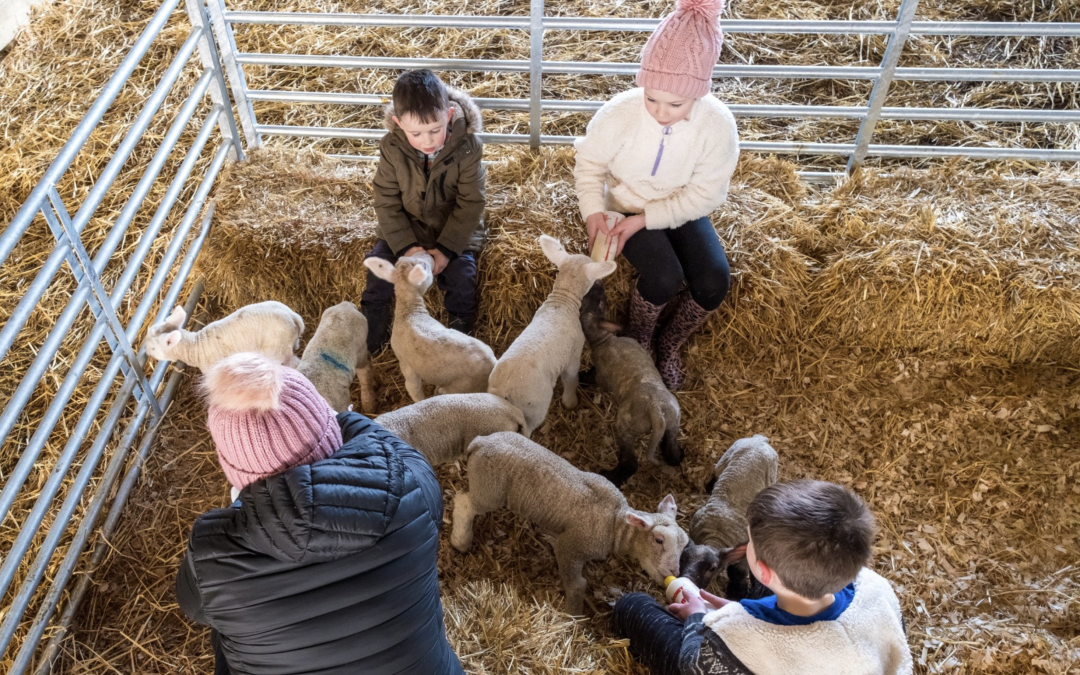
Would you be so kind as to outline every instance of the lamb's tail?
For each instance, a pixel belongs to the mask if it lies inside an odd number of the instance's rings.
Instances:
[[[236,412],[273,410],[277,408],[284,381],[284,375],[282,365],[260,354],[247,352],[234,354],[219,361],[213,365],[203,378],[200,387],[210,406]]]

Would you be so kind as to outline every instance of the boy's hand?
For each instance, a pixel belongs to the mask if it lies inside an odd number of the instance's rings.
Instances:
[[[709,611],[702,599],[698,597],[690,597],[685,603],[675,603],[668,606],[668,610],[675,616],[685,622],[692,614],[703,613]]]
[[[733,601],[713,595],[704,590],[701,590],[701,595],[703,599],[717,609],[729,604]]]
[[[645,228],[646,222],[644,214],[637,214],[625,218],[612,228],[611,232],[619,236],[618,246],[616,255],[620,255],[627,241],[636,233]]]
[[[425,249],[421,246],[417,245],[410,248],[403,253],[401,257],[408,257],[416,254],[421,252],[425,252]]]
[[[598,212],[589,216],[586,221],[588,236],[588,250],[591,251],[598,231],[602,230],[608,232],[606,215],[602,212]]]
[[[437,276],[443,272],[449,262],[449,259],[440,249],[437,248],[426,251],[434,258],[433,276]]]

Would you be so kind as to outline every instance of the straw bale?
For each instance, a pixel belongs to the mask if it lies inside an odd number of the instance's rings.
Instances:
[[[899,170],[888,175],[862,174],[833,192],[817,209],[816,225],[828,251],[807,303],[820,313],[814,329],[836,335],[840,341],[888,351],[918,350],[928,354],[963,354],[1007,362],[1056,361],[1070,365],[1080,364],[1080,217],[1075,209],[1079,184],[1066,178],[1047,176],[1017,180],[992,173],[975,177],[952,171],[931,172]]]

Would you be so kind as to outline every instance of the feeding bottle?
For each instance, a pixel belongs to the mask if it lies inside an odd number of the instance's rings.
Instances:
[[[702,600],[705,606],[708,610],[713,610],[717,608],[701,597],[700,589],[690,579],[683,577],[667,576],[664,581],[665,587],[665,594],[669,603],[682,603],[687,601],[691,597],[697,597]]]
[[[600,262],[614,260],[618,247],[619,236],[614,234],[609,234],[603,228],[597,231],[591,253],[591,259],[595,262]],[[605,211],[606,224],[607,228],[611,228],[624,218],[622,214],[611,211]]]

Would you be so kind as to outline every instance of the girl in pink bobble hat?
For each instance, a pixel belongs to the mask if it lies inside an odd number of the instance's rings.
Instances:
[[[713,68],[718,59],[723,38],[718,20],[724,4],[719,0],[677,0],[675,11],[664,19],[645,45],[636,88],[618,95],[603,106],[590,121],[585,136],[576,142],[575,178],[581,216],[587,224],[590,251],[598,230],[618,236],[619,250],[638,271],[638,280],[631,294],[626,332],[656,356],[658,370],[669,389],[678,390],[684,381],[681,347],[721,304],[730,286],[730,273],[724,249],[708,216],[726,201],[730,178],[738,161],[739,145],[735,120],[726,106],[710,94]],[[610,228],[603,211],[615,211],[625,216]],[[670,303],[675,303],[664,326],[657,326],[662,311]]]

